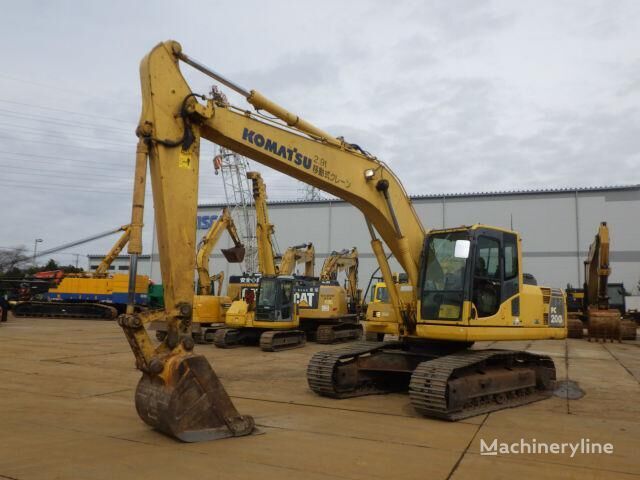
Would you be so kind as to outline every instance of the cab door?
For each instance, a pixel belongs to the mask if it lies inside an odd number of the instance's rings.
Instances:
[[[517,295],[519,290],[518,240],[516,234],[485,229],[481,229],[477,231],[472,277],[471,299],[472,303],[472,320],[475,324],[492,325],[511,326],[510,319],[512,315],[519,315],[519,300]],[[517,311],[512,311],[515,306]],[[511,298],[511,302],[506,302]]]
[[[287,279],[280,282],[279,291],[280,299],[279,297],[280,309],[280,321],[288,321],[292,319],[293,309],[293,281]]]

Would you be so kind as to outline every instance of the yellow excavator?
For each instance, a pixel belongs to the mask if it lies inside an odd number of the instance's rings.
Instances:
[[[355,340],[361,338],[363,329],[359,322],[361,315],[361,292],[358,288],[358,254],[357,247],[333,252],[326,258],[321,270],[319,280],[318,302],[316,308],[305,308],[299,310],[300,323],[308,338],[322,344],[328,344],[343,341]],[[339,284],[337,277],[340,272],[344,272],[346,276],[344,287]]]
[[[209,261],[214,248],[226,230],[235,245],[231,248],[220,249],[228,263],[238,263],[243,261],[245,253],[245,248],[240,239],[229,209],[225,207],[202,238],[199,244],[196,256],[196,267],[198,280],[197,287],[197,293],[194,297],[192,325],[191,332],[196,343],[212,343],[215,331],[223,326],[226,312],[233,300],[229,295],[223,295],[221,290],[224,279],[224,272],[211,276],[209,272]],[[164,321],[155,321],[152,326],[156,331],[156,338],[162,341],[167,334],[167,328]],[[214,282],[218,284],[217,294],[211,290]]]
[[[609,279],[611,272],[609,259],[610,253],[610,231],[606,222],[601,222],[593,241],[590,245],[587,258],[584,262],[584,284],[582,292],[582,310],[576,313],[578,318],[569,319],[569,337],[574,338],[581,338],[583,331],[583,321],[586,322],[589,342],[592,338],[600,340],[608,340],[635,339],[636,333],[636,327],[635,322],[621,318],[625,312],[611,306],[609,297],[610,287]]]
[[[230,277],[227,288],[227,295],[233,301],[245,299],[250,303],[254,301],[258,286],[260,275],[275,275],[277,270],[276,259],[273,243],[274,226],[270,223],[267,204],[266,186],[259,172],[252,171],[246,174],[252,185],[254,204],[256,215],[256,240],[258,259],[258,271]]]
[[[225,324],[227,328],[217,330],[213,340],[217,347],[228,348],[240,345],[259,345],[262,350],[273,352],[304,346],[308,338],[319,343],[330,343],[359,339],[362,334],[362,327],[358,323],[357,250],[337,252],[330,256],[324,266],[321,278],[313,277],[313,248],[310,244],[290,248],[284,255],[280,268],[281,274],[276,276],[261,276],[255,304],[242,300],[233,302],[226,315]],[[350,278],[348,299],[346,290],[335,281],[335,275],[342,270],[348,271]],[[295,261],[305,263],[305,276],[291,275]],[[292,253],[296,251],[301,255]]]
[[[132,210],[132,234],[129,246],[132,279],[142,247],[141,239],[147,160],[150,168],[166,308],[159,314],[167,322],[169,333],[163,342],[155,346],[144,327],[156,314],[135,312],[133,299],[126,314],[118,318],[142,372],[136,391],[137,414],[150,426],[183,441],[198,441],[250,434],[254,429],[253,418],[239,414],[206,358],[196,353],[190,332],[193,309],[192,279],[199,164],[200,138],[204,138],[345,200],[362,212],[371,237],[371,245],[387,287],[399,326],[399,342],[365,342],[314,354],[306,370],[310,388],[320,395],[341,398],[408,388],[413,407],[422,414],[451,421],[549,397],[555,382],[555,365],[549,356],[514,350],[469,350],[474,341],[561,339],[566,337],[566,310],[564,293],[559,289],[523,284],[521,240],[517,232],[479,224],[426,232],[402,184],[387,165],[357,145],[333,136],[267,99],[257,91],[244,89],[184,53],[179,43],[172,41],[158,44],[141,62],[142,110],[139,126]],[[181,61],[241,94],[256,110],[233,107],[215,88],[208,97],[191,91],[178,66]],[[409,303],[400,300],[383,247],[383,240],[403,268],[414,293]]]
[[[278,351],[304,346],[306,339],[305,333],[299,329],[299,319],[297,313],[300,308],[310,308],[316,305],[318,286],[313,278],[315,261],[315,250],[312,243],[289,247],[280,258],[280,262],[276,266],[276,275],[263,275],[259,278],[256,298],[243,298],[232,303],[225,318],[225,328],[217,330],[214,336],[214,344],[219,348],[228,348],[243,345],[259,345],[263,351]],[[304,276],[296,277],[292,275],[297,264],[304,264]],[[278,309],[265,301],[278,299]]]

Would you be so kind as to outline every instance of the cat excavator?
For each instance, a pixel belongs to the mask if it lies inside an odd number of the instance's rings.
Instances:
[[[548,398],[555,384],[555,364],[549,356],[524,351],[495,349],[469,350],[474,341],[561,339],[566,337],[566,311],[564,293],[559,289],[523,284],[521,238],[515,231],[480,224],[426,231],[399,179],[388,166],[360,146],[331,135],[276,104],[257,91],[245,89],[184,53],[179,43],[170,41],[158,44],[141,62],[142,110],[139,124],[132,209],[132,234],[129,246],[132,279],[142,247],[142,223],[148,160],[152,186],[165,298],[163,313],[134,312],[133,303],[119,321],[142,373],[135,395],[137,413],[147,424],[182,441],[199,441],[246,435],[255,431],[252,417],[239,414],[207,359],[196,352],[190,332],[193,310],[192,280],[200,145],[201,137],[345,200],[362,212],[371,237],[371,244],[400,326],[398,342],[365,342],[314,354],[306,370],[310,389],[322,396],[342,398],[408,388],[413,407],[421,414],[450,421]],[[178,67],[182,61],[243,96],[256,110],[233,107],[216,88],[208,96],[192,92]],[[406,273],[413,292],[412,301],[401,302],[383,246],[384,241]],[[144,326],[158,315],[168,323],[168,335],[158,346],[153,343]],[[275,324],[282,313],[272,317]]]
[[[358,254],[357,247],[332,252],[324,261],[320,274],[319,281],[318,302],[315,308],[300,309],[299,314],[301,327],[305,332],[308,338],[322,344],[328,344],[343,341],[356,340],[362,337],[363,329],[359,322],[361,314],[361,292],[358,288]],[[344,272],[346,276],[344,288],[337,281],[339,272]]]
[[[226,230],[235,245],[231,248],[220,249],[228,263],[238,263],[244,261],[245,249],[240,239],[229,209],[225,207],[202,238],[198,246],[196,257],[196,267],[198,279],[197,288],[197,293],[194,297],[192,326],[191,332],[196,343],[212,343],[216,329],[223,327],[225,314],[232,302],[232,298],[227,295],[222,295],[221,288],[224,277],[223,271],[211,277],[209,270],[209,261],[214,248]],[[156,338],[162,341],[167,334],[166,324],[161,321],[155,321],[152,326],[156,331]],[[218,281],[218,288],[217,295],[212,292],[212,285],[214,281]]]

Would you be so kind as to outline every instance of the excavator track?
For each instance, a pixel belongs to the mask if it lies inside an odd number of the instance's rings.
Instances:
[[[412,375],[409,390],[412,405],[420,414],[450,421],[455,421],[501,409],[510,408],[547,398],[551,395],[555,379],[555,367],[551,357],[519,351],[493,350],[472,351],[468,350],[420,363]]]
[[[274,352],[303,347],[306,342],[306,337],[304,332],[300,330],[270,330],[261,334],[260,339],[260,347],[262,351]]]
[[[358,340],[363,336],[363,329],[362,325],[354,323],[337,323],[339,324],[320,325],[316,331],[316,342],[320,344],[330,344]]]
[[[238,346],[242,344],[242,334],[241,330],[237,329],[225,328],[221,328],[216,330],[213,336],[213,342],[217,348],[232,348]]]
[[[397,345],[397,342],[364,342],[355,342],[347,347],[327,351],[319,352],[313,355],[307,367],[307,379],[310,389],[318,395],[334,398],[345,398],[380,393],[387,391],[371,382],[366,382],[351,381],[349,373],[340,368],[356,362],[359,357],[370,355],[387,347]]]
[[[29,301],[19,303],[13,307],[13,314],[17,317],[35,317],[58,318],[74,318],[110,320],[115,319],[118,313],[115,307],[107,305],[96,303],[44,302],[35,302]]]

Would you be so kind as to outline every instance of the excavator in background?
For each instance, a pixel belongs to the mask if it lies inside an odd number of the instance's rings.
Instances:
[[[610,231],[606,222],[601,222],[593,241],[590,245],[587,258],[584,262],[584,282],[583,289],[567,289],[567,302],[569,309],[568,334],[569,338],[581,338],[583,334],[583,327],[586,322],[589,342],[592,338],[600,340],[607,340],[636,339],[636,325],[634,321],[621,318],[625,313],[624,305],[612,305],[610,294],[612,288],[618,290],[617,286],[608,282],[611,272],[609,260],[610,252]],[[619,296],[618,292],[613,292],[617,300]]]
[[[398,342],[365,342],[314,354],[307,368],[308,385],[319,395],[340,398],[408,389],[413,407],[421,414],[452,421],[547,398],[555,386],[556,368],[550,356],[515,350],[469,350],[472,342],[566,338],[566,308],[563,290],[523,283],[521,238],[515,231],[478,224],[447,229],[425,231],[402,184],[387,165],[357,145],[335,137],[282,108],[255,90],[247,91],[184,53],[179,43],[170,41],[156,45],[141,61],[142,110],[139,124],[132,209],[132,238],[129,245],[132,292],[140,249],[148,161],[150,168],[166,308],[160,313],[134,312],[134,301],[118,321],[131,347],[142,375],[136,390],[136,409],[142,420],[158,430],[183,441],[199,441],[252,434],[255,426],[252,417],[240,415],[205,357],[195,353],[190,331],[193,308],[192,284],[200,143],[201,137],[347,201],[362,212],[371,237],[371,245],[387,287],[399,326]],[[244,96],[256,111],[234,107],[214,88],[209,96],[193,93],[179,70],[180,60]],[[413,294],[409,302],[400,299],[383,246],[383,239],[407,275]],[[267,320],[275,325],[296,307],[291,301],[293,290],[285,285],[279,291],[281,303],[270,310]],[[169,333],[162,343],[154,346],[144,326],[157,314],[167,322]],[[262,277],[256,309],[267,288],[277,287],[277,277],[266,283]]]
[[[367,341],[383,341],[386,334],[392,335],[397,337],[399,334],[399,321],[395,316],[395,311],[390,299],[389,290],[383,278],[377,277],[371,286],[371,295],[370,300],[367,306],[365,318],[363,324],[366,334]],[[411,301],[414,294],[412,286],[407,284],[408,280],[407,275],[394,272],[392,278],[401,301],[404,303]]]
[[[280,266],[281,274],[274,276],[261,276],[255,305],[243,300],[233,302],[227,313],[225,321],[226,328],[217,331],[214,338],[215,345],[220,348],[228,348],[243,345],[259,345],[263,351],[275,352],[304,346],[308,338],[319,343],[330,343],[359,339],[362,334],[362,327],[358,323],[357,250],[335,253],[325,262],[322,278],[312,277],[314,252],[311,244],[289,248]],[[349,299],[345,289],[335,281],[337,271],[348,271]],[[305,264],[305,276],[292,275],[294,261]]]
[[[304,276],[313,277],[315,270],[315,249],[312,243],[303,244],[289,247],[280,257],[276,256],[276,275],[292,275],[295,269],[298,264],[304,264]]]
[[[232,248],[220,249],[228,263],[239,263],[243,261],[245,253],[245,248],[240,239],[229,209],[225,207],[222,212],[201,239],[196,255],[197,285],[197,293],[194,297],[192,325],[191,332],[196,343],[212,343],[215,331],[224,326],[224,322],[226,311],[231,304],[232,298],[222,294],[221,290],[224,279],[224,272],[211,276],[209,272],[209,262],[213,250],[219,241],[224,231],[228,233],[234,244]],[[161,341],[167,336],[167,328],[164,321],[155,321],[152,326],[156,331],[156,338]],[[218,283],[217,296],[212,287],[214,281]]]
[[[58,277],[57,285],[41,295],[44,301],[32,300],[15,303],[13,310],[14,315],[19,317],[89,318],[98,319],[114,319],[119,313],[123,313],[129,299],[128,288],[128,274],[110,274],[109,269],[114,259],[119,255],[130,239],[131,225],[126,225],[117,230],[123,232],[116,242],[102,260],[94,272],[86,274],[68,274],[62,277]],[[148,301],[148,290],[150,282],[147,276],[138,275],[136,278],[134,303],[138,308],[147,306]]]
[[[303,346],[306,340],[305,333],[298,329],[299,323],[295,313],[300,308],[313,308],[317,303],[316,293],[319,288],[314,282],[315,250],[312,243],[307,243],[288,248],[279,259],[276,255],[275,275],[264,274],[260,276],[255,297],[244,297],[233,302],[227,311],[224,328],[217,329],[213,341],[217,348],[229,348],[241,345],[259,345],[263,351],[279,351]],[[277,298],[281,309],[277,318],[273,317],[272,306],[265,303],[268,298]],[[305,275],[300,277],[292,276],[297,264],[304,264]]]
[[[361,339],[363,328],[359,323],[361,315],[361,292],[358,288],[358,254],[357,247],[332,252],[325,260],[319,278],[318,304],[316,308],[307,308],[299,310],[300,325],[308,339],[324,344]],[[346,275],[344,287],[339,284],[337,275],[343,271]]]

